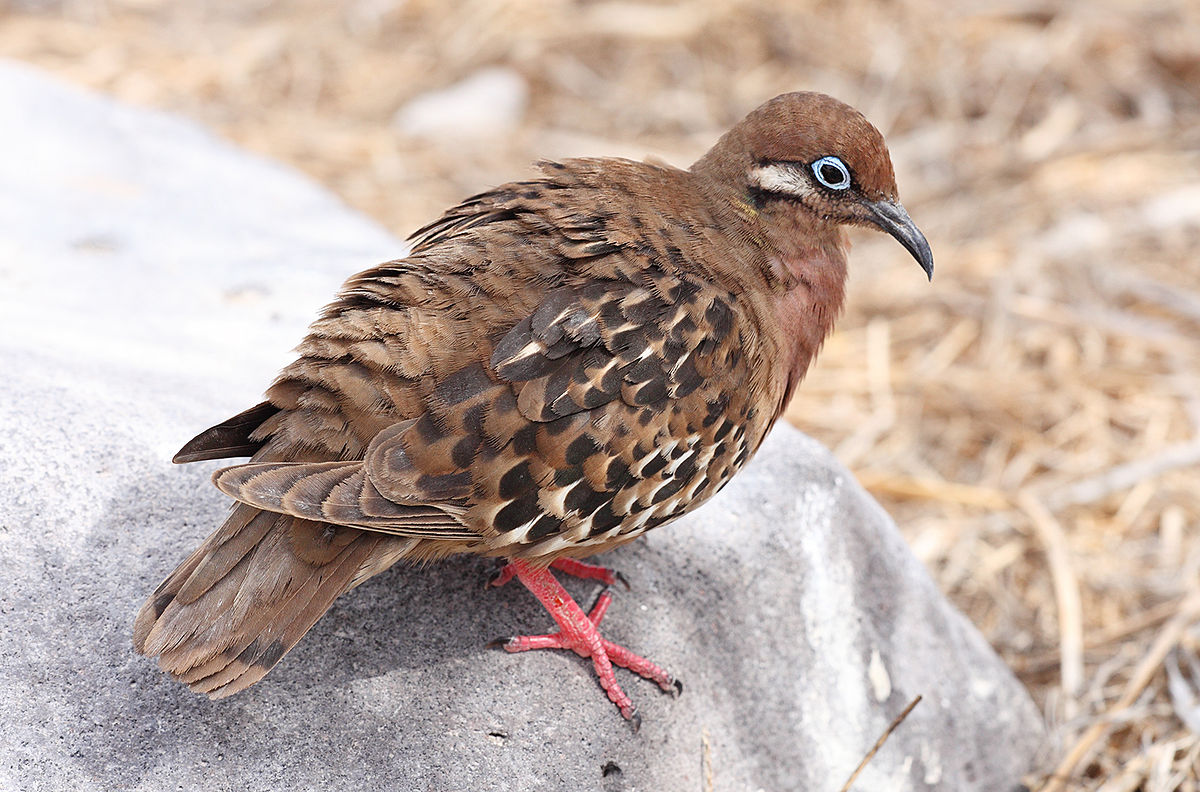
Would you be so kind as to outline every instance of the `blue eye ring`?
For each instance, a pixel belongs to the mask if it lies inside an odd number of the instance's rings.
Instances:
[[[840,158],[833,156],[824,156],[812,163],[811,168],[818,182],[823,186],[830,189],[839,191],[848,189],[851,185],[851,175],[849,169]]]

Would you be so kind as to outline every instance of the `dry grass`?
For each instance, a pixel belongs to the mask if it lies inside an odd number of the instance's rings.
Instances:
[[[802,87],[826,90],[856,105],[888,133],[907,207],[929,234],[939,266],[932,288],[900,248],[885,238],[859,236],[847,314],[788,414],[795,423],[832,446],[889,509],[950,596],[978,625],[1042,702],[1054,734],[1033,788],[1155,792],[1200,789],[1200,714],[1194,696],[1200,601],[1200,6],[1192,0],[1172,2],[1009,2],[998,8],[924,0],[781,3],[776,0],[694,0],[673,5],[627,2],[388,2],[171,3],[153,0],[13,4],[0,18],[0,51],[127,100],[192,115],[252,149],[291,162],[398,232],[406,232],[468,192],[512,178],[538,157],[612,153],[689,163],[720,131],[769,95]],[[510,131],[425,140],[398,132],[389,119],[413,95],[448,85],[492,64],[520,73],[531,90],[527,110]]]

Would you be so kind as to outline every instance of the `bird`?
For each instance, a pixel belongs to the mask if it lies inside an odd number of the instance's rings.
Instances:
[[[148,598],[133,623],[133,647],[194,691],[223,699],[262,679],[341,595],[400,561],[424,562],[464,553],[500,558],[496,585],[516,578],[545,606],[559,630],[498,641],[507,652],[562,648],[591,659],[600,687],[626,720],[641,723],[635,705],[617,681],[614,667],[624,667],[677,695],[683,685],[663,667],[601,637],[616,572],[583,559],[625,544],[707,502],[750,459],[785,408],[843,309],[850,226],[874,227],[897,239],[932,280],[933,258],[928,242],[899,201],[893,166],[882,134],[857,110],[820,92],[792,92],[768,100],[732,127],[690,169],[610,157],[542,161],[534,178],[510,182],[466,199],[411,235],[409,255],[353,275],[315,321],[261,403],[199,434],[175,455],[173,462],[249,457],[212,475],[217,488],[234,500],[228,517]],[[588,613],[568,594],[551,570],[601,581],[606,586]]]

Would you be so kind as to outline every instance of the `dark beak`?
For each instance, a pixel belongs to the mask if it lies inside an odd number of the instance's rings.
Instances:
[[[873,202],[865,202],[865,206],[872,216],[868,220],[899,241],[917,261],[931,280],[934,264],[931,249],[925,237],[909,216],[904,208],[898,203],[884,200]]]

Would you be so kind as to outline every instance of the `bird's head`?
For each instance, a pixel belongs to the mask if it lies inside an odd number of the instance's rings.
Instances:
[[[693,172],[710,176],[726,184],[734,184],[755,206],[769,210],[810,213],[817,222],[836,225],[874,226],[890,234],[910,252],[931,279],[934,259],[927,240],[899,202],[893,167],[882,135],[861,113],[833,98],[816,92],[798,92],[780,95],[760,106],[722,137],[712,149],[692,167]]]

